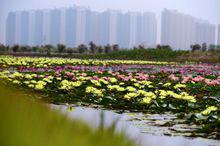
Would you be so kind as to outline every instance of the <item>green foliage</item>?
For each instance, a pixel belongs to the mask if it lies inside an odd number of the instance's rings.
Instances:
[[[18,52],[19,50],[19,45],[14,45],[12,48],[13,53],[14,52]]]
[[[2,120],[0,120],[0,145],[3,146],[93,146],[113,146],[111,145],[120,146],[130,146],[134,144],[129,141],[121,134],[116,134],[109,130],[104,129],[100,129],[95,131],[91,130],[87,125],[80,121],[75,120],[71,121],[65,116],[56,111],[52,110],[45,105],[43,105],[40,103],[31,101],[25,97],[24,93],[19,92],[11,89],[9,90],[5,88],[4,89],[1,83],[0,88],[0,113]]]
[[[132,50],[122,50],[114,51],[110,53],[104,54],[95,54],[97,55],[86,54],[80,55],[82,54],[74,54],[71,56],[75,58],[90,59],[118,59],[135,60],[156,60],[173,61],[173,59],[177,59],[177,58],[185,53],[187,53],[187,51],[174,51],[167,49],[136,49]]]
[[[79,53],[84,53],[88,52],[88,47],[86,45],[82,44],[78,46],[78,49]]]
[[[64,52],[66,48],[66,46],[62,44],[58,44],[57,47],[59,53],[64,53]]]
[[[0,52],[2,52],[7,51],[7,47],[0,43]]]

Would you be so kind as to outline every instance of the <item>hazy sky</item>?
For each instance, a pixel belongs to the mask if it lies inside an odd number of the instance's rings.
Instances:
[[[220,24],[220,0],[0,0],[0,41],[2,44],[5,40],[5,24],[8,11],[20,10],[41,9],[45,8],[66,7],[76,5],[89,7],[94,10],[101,11],[105,10],[109,8],[114,9],[125,11],[138,11],[142,12],[147,11],[155,12],[160,23],[160,14],[163,8],[173,9],[177,9],[178,11],[192,15],[196,17],[208,20],[214,24]]]

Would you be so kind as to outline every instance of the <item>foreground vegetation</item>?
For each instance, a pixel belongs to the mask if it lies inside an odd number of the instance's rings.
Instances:
[[[169,112],[179,114],[179,116],[185,119],[187,124],[198,124],[203,126],[200,132],[211,134],[214,132],[215,138],[219,139],[220,107],[220,65],[198,64],[183,64],[172,62],[139,61],[107,60],[88,60],[74,59],[52,58],[37,58],[1,56],[0,63],[2,70],[0,73],[0,78],[4,79],[6,84],[11,84],[39,93],[51,102],[56,103],[67,103],[83,102],[102,105],[108,108],[120,109],[134,111],[138,111],[150,113],[162,113]]]
[[[62,146],[103,146],[113,146],[111,145],[120,146],[132,146],[135,144],[126,139],[122,134],[118,134],[114,133],[113,129],[101,129],[93,130],[81,121],[75,120],[74,121],[70,120],[64,115],[56,111],[52,110],[47,106],[35,101],[36,102],[31,101],[25,94],[20,91],[18,91],[13,88],[7,88],[2,84],[0,84],[0,113],[1,117],[0,124],[0,145],[3,146]]]

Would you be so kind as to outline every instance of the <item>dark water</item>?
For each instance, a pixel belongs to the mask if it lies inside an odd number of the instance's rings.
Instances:
[[[83,107],[77,106],[70,109],[66,106],[62,105],[52,105],[52,108],[59,109],[70,117],[75,119],[80,119],[88,123],[91,127],[96,128],[100,125],[101,120],[100,116],[102,112],[104,115],[104,123],[106,127],[110,126],[117,119],[116,132],[124,132],[129,138],[134,140],[142,146],[159,146],[157,145],[166,146],[220,146],[220,141],[216,140],[212,140],[203,138],[189,138],[180,135],[187,135],[190,131],[191,127],[187,129],[184,125],[175,125],[173,128],[163,126],[163,127],[154,126],[162,124],[167,121],[172,121],[176,119],[175,115],[168,114],[166,115],[144,115],[141,113],[124,113],[120,114],[115,111],[99,109],[88,107]],[[172,128],[174,129],[181,129],[186,131],[180,134],[172,132]],[[168,134],[172,136],[166,136],[163,134]]]

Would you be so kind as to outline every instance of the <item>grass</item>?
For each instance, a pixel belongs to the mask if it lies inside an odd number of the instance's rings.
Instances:
[[[58,111],[51,110],[47,105],[34,101],[33,101],[26,97],[24,93],[20,91],[16,91],[4,87],[0,83],[0,117],[1,115],[0,124],[0,145],[3,146],[94,146],[130,146],[135,144],[129,140],[122,134],[117,134],[109,129],[101,129],[93,130],[83,122],[75,120],[70,120],[67,116],[62,114]]]

